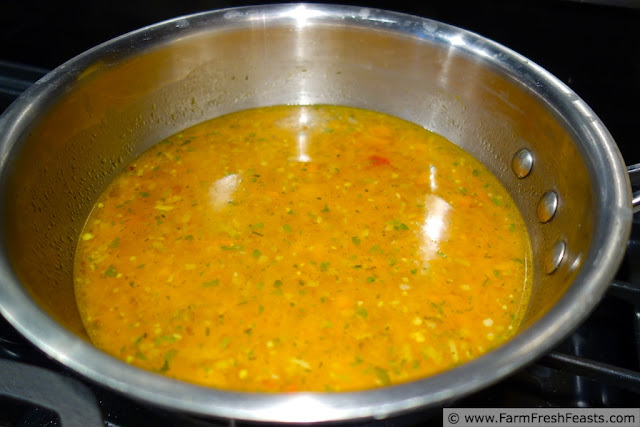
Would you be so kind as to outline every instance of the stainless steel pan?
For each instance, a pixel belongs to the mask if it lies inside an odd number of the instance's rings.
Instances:
[[[141,401],[198,414],[264,421],[316,421],[382,417],[449,401],[494,383],[552,348],[584,319],[598,302],[621,261],[630,229],[632,211],[629,179],[615,142],[601,121],[575,93],[543,69],[514,52],[481,36],[434,21],[381,10],[313,4],[288,4],[221,10],[176,19],[136,31],[89,50],[51,72],[20,97],[0,119],[0,212],[3,228],[0,267],[0,310],[3,316],[46,353],[88,378]],[[364,392],[267,394],[233,393],[183,383],[132,367],[101,352],[89,344],[76,309],[72,285],[72,262],[76,239],[95,197],[124,164],[155,142],[186,127],[225,113],[266,104],[343,104],[377,110],[411,120],[450,139],[484,162],[511,192],[526,219],[534,250],[535,280],[530,306],[518,335],[505,345],[474,361],[424,380]]]

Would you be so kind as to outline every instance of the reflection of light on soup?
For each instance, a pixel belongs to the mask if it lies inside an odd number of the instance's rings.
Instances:
[[[237,174],[229,174],[213,182],[209,190],[210,198],[209,202],[215,211],[220,210],[233,201],[233,197],[240,181],[240,179]]]
[[[419,237],[420,243],[420,249],[423,255],[423,259],[425,263],[436,256],[439,249],[439,242],[443,239],[443,235],[447,229],[448,217],[451,206],[442,198],[433,194],[429,194],[424,197],[424,210],[425,212],[424,221],[420,226],[420,233]]]
[[[94,209],[79,240],[75,268],[76,298],[89,335],[98,347],[130,363],[172,377],[225,389],[264,391],[303,390],[355,390],[409,381],[445,370],[482,354],[514,335],[529,295],[531,253],[523,220],[505,189],[481,164],[447,140],[399,119],[363,110],[329,106],[279,106],[235,113],[195,126],[157,144],[128,166],[107,188]]]

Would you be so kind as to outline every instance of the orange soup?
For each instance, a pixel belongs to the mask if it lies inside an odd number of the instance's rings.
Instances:
[[[514,335],[528,302],[532,256],[526,228],[516,205],[500,182],[478,161],[448,140],[403,120],[367,110],[325,105],[321,106],[278,106],[237,112],[197,125],[158,143],[126,167],[100,196],[79,239],[75,264],[75,288],[79,309],[90,338],[97,347],[133,365],[178,379],[227,390],[271,392],[282,391],[342,391],[372,388],[423,378],[478,357]]]

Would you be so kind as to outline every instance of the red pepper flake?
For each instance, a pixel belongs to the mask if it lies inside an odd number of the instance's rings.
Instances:
[[[370,160],[372,165],[375,166],[390,165],[390,161],[386,158],[380,156],[374,155],[373,155],[369,157]]]
[[[129,170],[133,171],[134,169],[135,171],[135,166],[129,166]]]

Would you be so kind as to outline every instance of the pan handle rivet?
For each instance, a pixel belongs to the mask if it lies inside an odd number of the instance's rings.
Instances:
[[[515,153],[512,159],[512,169],[516,176],[521,179],[527,177],[530,173],[532,169],[533,165],[533,156],[529,150],[522,148]]]
[[[553,191],[549,190],[541,198],[538,203],[537,210],[537,214],[538,218],[541,223],[546,223],[550,221],[554,216],[557,210],[559,200],[557,194]]]
[[[564,258],[566,251],[566,244],[563,240],[559,240],[553,247],[551,251],[546,257],[544,261],[544,269],[547,274],[553,274],[557,270],[561,263]]]

